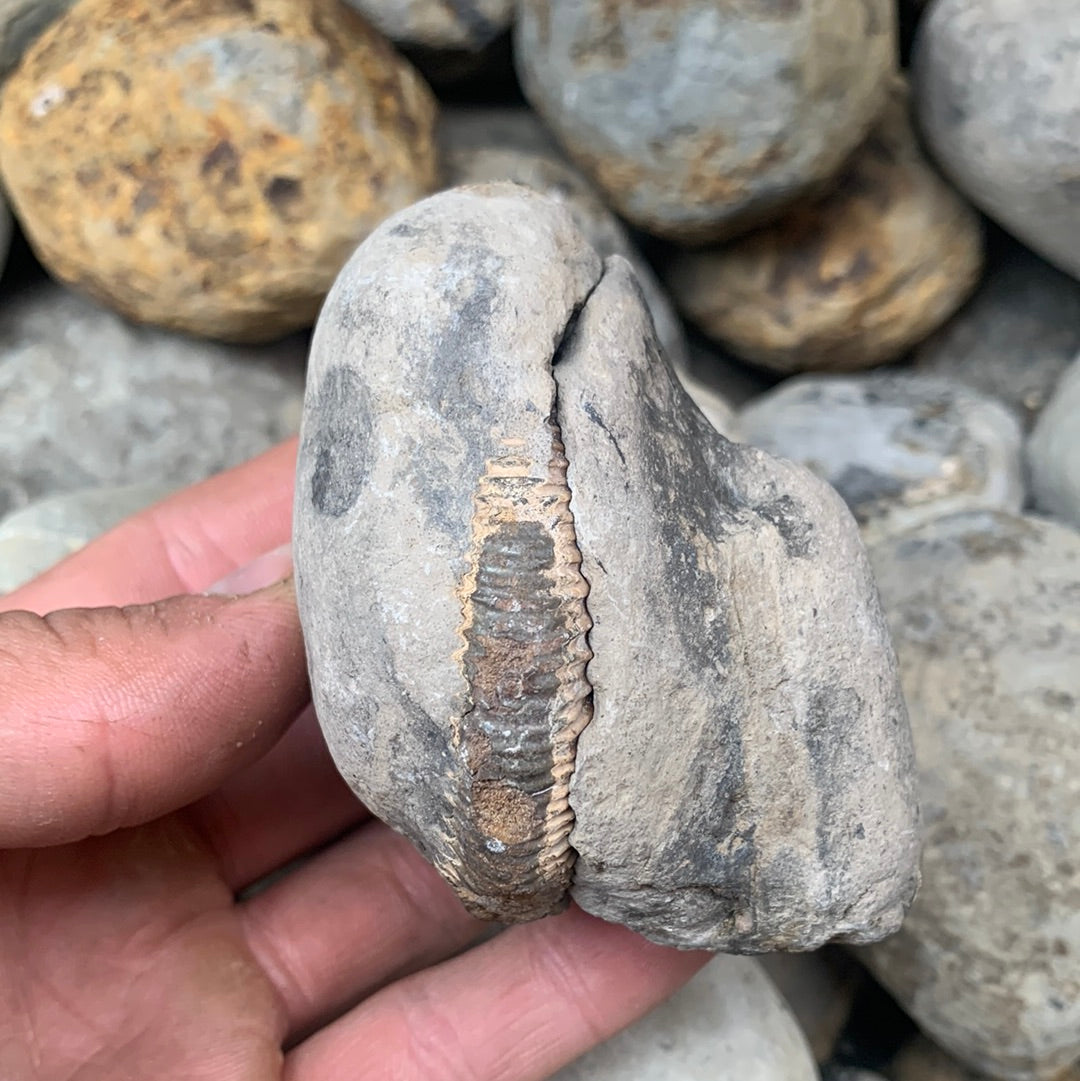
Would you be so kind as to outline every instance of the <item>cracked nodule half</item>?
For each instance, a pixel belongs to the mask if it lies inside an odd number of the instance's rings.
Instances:
[[[910,735],[888,635],[856,527],[837,494],[802,468],[721,438],[685,396],[663,358],[631,269],[617,256],[601,262],[559,205],[517,185],[495,184],[443,192],[387,220],[359,247],[327,298],[313,341],[298,467],[294,532],[297,586],[317,713],[338,768],[370,810],[412,839],[475,913],[508,922],[537,918],[576,900],[583,908],[668,944],[729,950],[810,949],[832,938],[864,942],[895,930],[917,886],[917,820]]]

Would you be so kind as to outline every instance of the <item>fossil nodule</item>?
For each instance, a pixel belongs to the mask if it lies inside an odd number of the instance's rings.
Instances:
[[[373,812],[407,835],[445,875],[471,910],[502,920],[535,919],[575,899],[583,908],[669,944],[737,950],[808,949],[834,937],[863,942],[895,930],[916,886],[917,841],[910,736],[888,635],[856,527],[835,492],[803,469],[719,437],[687,398],[661,356],[632,272],[618,256],[602,262],[558,205],[515,185],[495,184],[440,193],[389,219],[357,250],[326,301],[313,342],[298,471],[295,531],[297,582],[317,712],[338,767]]]

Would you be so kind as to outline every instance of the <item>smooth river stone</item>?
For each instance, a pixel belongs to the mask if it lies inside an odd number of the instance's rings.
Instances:
[[[911,65],[920,125],[928,148],[959,189],[988,215],[1061,269],[1080,278],[1080,131],[1076,104],[1080,97],[1080,18],[1075,0],[937,0],[920,22]]]
[[[875,366],[899,357],[947,319],[974,289],[982,266],[982,232],[977,213],[933,170],[921,153],[909,122],[907,88],[897,79],[885,115],[833,183],[829,194],[819,201],[803,203],[772,224],[723,247],[677,253],[665,272],[675,302],[701,330],[735,355],[782,373],[805,370],[850,370]]]
[[[92,488],[51,496],[21,509],[0,520],[0,595],[13,590],[73,553],[130,515],[166,496],[172,489],[168,484],[142,483],[112,488]]]
[[[1001,400],[1013,408],[1030,428],[1068,365],[1080,351],[1080,282],[1064,274],[1013,241],[1006,241],[973,297],[941,328],[916,348],[913,358],[918,371],[953,379]]]
[[[847,502],[867,538],[898,531],[952,511],[981,508],[1020,511],[1024,500],[1021,429],[1015,416],[1001,404],[968,388],[932,377],[901,373],[873,373],[851,376],[803,376],[786,380],[742,409],[737,421],[744,441],[803,464],[830,483]]]
[[[791,201],[828,181],[883,111],[896,53],[895,0],[787,0],[777,3],[754,0],[670,0],[662,4],[625,0],[520,0],[515,30],[516,60],[524,93],[579,165],[596,181],[616,210],[641,229],[676,240],[700,243],[727,237],[770,218]]]
[[[503,135],[512,123],[509,109],[495,108],[490,123],[485,123],[485,109],[457,109],[443,115],[437,129],[446,186],[503,181],[518,182],[565,205],[579,230],[601,256],[620,254],[632,265],[654,321],[659,339],[669,360],[681,374],[688,366],[687,346],[682,324],[659,281],[614,214],[606,207],[594,187],[553,146],[550,151],[543,150],[544,130],[530,109],[517,109],[517,134]],[[489,133],[486,143],[481,139],[483,131]]]
[[[783,1000],[758,963],[748,958],[718,956],[670,1000],[557,1074],[551,1081],[708,1081],[818,1081],[818,1073],[801,1032]]]
[[[865,942],[896,930],[918,880],[913,762],[888,634],[855,524],[835,492],[804,469],[724,440],[689,402],[660,352],[640,290],[621,256],[600,260],[560,205],[518,185],[498,184],[440,193],[389,219],[358,249],[328,297],[313,342],[297,476],[294,530],[298,596],[317,712],[338,767],[368,808],[415,841],[476,913],[530,919],[565,905],[571,864],[574,899],[585,909],[667,944],[752,951],[813,947],[833,937]],[[588,674],[585,678],[580,576],[587,582]]]
[[[244,461],[294,433],[299,424],[302,402],[305,343],[300,337],[258,348],[202,342],[131,324],[60,286],[47,282],[7,300],[0,314],[0,516],[50,494],[92,487],[149,482],[178,487]]]
[[[130,0],[82,0],[37,40],[5,87],[0,114],[0,171],[14,207],[39,258],[53,274],[135,320],[222,340],[261,341],[310,325],[333,279],[358,242],[385,216],[431,190],[435,183],[434,100],[422,80],[382,37],[338,0]]]
[[[1041,511],[1064,522],[1080,527],[1080,356],[1077,356],[1060,380],[1036,424],[1027,444],[1027,460],[1035,506]]]
[[[968,512],[937,519],[871,547],[872,559],[897,648],[920,768],[924,842],[922,887],[899,934],[862,952],[872,971],[929,1036],[975,1070],[1014,1081],[1057,1078],[1080,1054],[1080,682],[1080,532],[1044,520],[992,512]]]

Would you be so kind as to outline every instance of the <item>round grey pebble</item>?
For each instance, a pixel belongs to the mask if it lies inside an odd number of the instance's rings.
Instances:
[[[477,52],[488,45],[511,25],[515,0],[456,0],[452,4],[441,0],[344,0],[398,46],[436,51],[458,51]]]
[[[525,95],[621,215],[644,230],[676,240],[701,243],[732,235],[764,220],[835,173],[883,110],[896,49],[894,0],[788,0],[784,2],[684,0],[645,4],[630,0],[521,0],[515,32],[516,60]]]
[[[982,210],[1050,261],[1075,276],[1080,276],[1080,133],[1076,104],[1080,97],[1080,17],[1075,0],[938,0],[921,21],[913,55],[913,77],[919,118],[928,147],[955,184]]]
[[[230,346],[194,340],[125,322],[122,318],[59,286],[47,283],[8,299],[0,317],[0,516],[47,495],[89,487],[149,482],[176,486],[191,483],[249,458],[297,431],[302,407],[305,342],[297,337],[269,347]]]
[[[127,517],[166,496],[172,489],[168,484],[141,483],[111,488],[93,488],[51,496],[16,511],[0,521],[0,595],[13,590],[73,553]]]
[[[1065,372],[1035,426],[1027,445],[1027,459],[1035,505],[1040,511],[1080,528],[1080,355]]]
[[[923,885],[899,933],[861,952],[875,975],[929,1036],[973,1069],[1014,1081],[1054,1078],[1080,1056],[1080,738],[1080,532],[1039,518],[982,511],[942,517],[871,547],[871,556],[897,649],[915,740],[924,833]]]
[[[719,955],[669,1001],[557,1074],[551,1081],[692,1081],[818,1081],[818,1073],[806,1041],[783,1000],[758,962],[748,958]]]
[[[1023,504],[1022,439],[1019,422],[1003,405],[971,389],[936,378],[903,373],[872,373],[854,376],[805,376],[788,379],[741,410],[738,420],[743,440],[775,454],[800,462],[834,486],[848,504],[868,539],[902,530],[951,511],[983,507],[1018,511]]]
[[[1080,350],[1080,282],[1052,267],[1022,246],[1010,241],[992,264],[974,296],[954,317],[915,349],[913,360],[918,371],[959,381],[1006,403],[1031,427],[1064,370]]]

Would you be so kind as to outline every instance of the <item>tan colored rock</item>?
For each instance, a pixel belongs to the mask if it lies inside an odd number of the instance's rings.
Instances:
[[[312,322],[323,296],[356,244],[384,217],[435,186],[434,102],[424,83],[375,31],[337,0],[183,0],[165,5],[147,0],[83,0],[40,36],[6,86],[0,117],[0,169],[15,208],[38,255],[52,273],[136,320],[226,340],[264,341]]]
[[[945,321],[975,287],[982,265],[982,238],[978,217],[929,165],[918,148],[910,123],[906,90],[898,80],[883,120],[853,157],[826,198],[796,208],[775,223],[727,246],[676,255],[669,270],[669,284],[676,302],[705,333],[740,357],[781,372],[861,369],[895,359]]]
[[[889,1081],[988,1081],[988,1076],[966,1067],[928,1039],[920,1036],[902,1048],[889,1069]],[[1075,1065],[1056,1077],[1054,1081],[1080,1081],[1080,1065]]]

